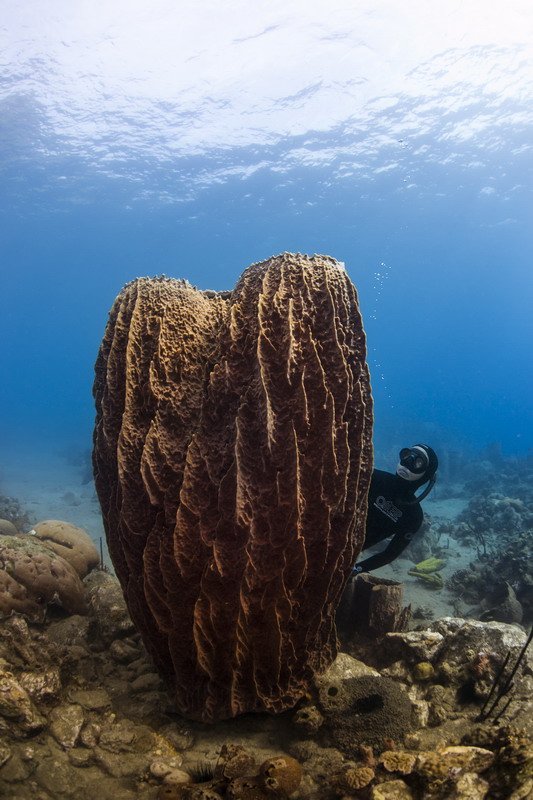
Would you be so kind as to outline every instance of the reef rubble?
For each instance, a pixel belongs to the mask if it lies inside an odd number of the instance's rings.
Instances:
[[[453,618],[434,620],[426,629],[384,634],[371,657],[353,641],[319,677],[294,709],[277,715],[251,714],[212,724],[186,721],[173,710],[169,695],[131,622],[117,578],[96,567],[83,579],[87,614],[78,615],[50,602],[44,619],[32,620],[16,612],[0,620],[0,795],[11,800],[50,800],[85,797],[89,800],[177,799],[194,800],[281,798],[324,800],[339,798],[398,799],[524,798],[533,784],[533,658],[527,651],[513,681],[512,701],[500,719],[479,721],[481,707],[508,652],[513,662],[523,648],[527,636],[518,625]]]

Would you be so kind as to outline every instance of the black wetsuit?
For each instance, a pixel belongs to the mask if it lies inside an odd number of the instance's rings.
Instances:
[[[394,474],[374,469],[371,481],[368,499],[368,510],[364,550],[386,539],[392,538],[384,550],[357,563],[361,570],[367,572],[383,566],[396,559],[407,546],[422,524],[424,516],[420,504],[416,502],[414,490],[409,482]]]

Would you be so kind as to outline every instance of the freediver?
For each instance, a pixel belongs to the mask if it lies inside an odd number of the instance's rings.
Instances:
[[[396,474],[374,469],[369,490],[365,540],[363,550],[373,546],[386,539],[391,539],[385,549],[360,561],[354,568],[354,575],[363,572],[369,572],[389,564],[399,556],[409,544],[422,525],[424,514],[420,504],[427,496],[435,484],[438,461],[436,454],[432,448],[424,443],[400,449]],[[414,492],[425,484],[428,484],[418,496]]]

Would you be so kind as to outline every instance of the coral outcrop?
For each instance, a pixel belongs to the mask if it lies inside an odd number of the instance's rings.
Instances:
[[[0,617],[10,616],[13,612],[20,612],[33,621],[42,621],[45,616],[48,603],[57,602],[70,613],[83,615],[87,612],[83,585],[74,568],[61,557],[57,555],[33,536],[1,536],[0,541]]]
[[[342,704],[336,712],[325,715],[324,736],[326,742],[336,747],[351,758],[360,744],[382,745],[387,740],[401,741],[410,730],[412,723],[412,707],[408,696],[398,683],[386,677],[363,676],[358,678],[350,678],[343,683]]]
[[[512,718],[512,726],[479,719],[482,698],[460,691],[465,671],[477,670],[480,660],[471,657],[472,647],[500,658],[498,651],[523,647],[524,633],[510,625],[443,619],[434,623],[443,633],[440,654],[433,657],[449,659],[448,671],[442,662],[430,680],[412,684],[407,667],[412,659],[397,661],[394,681],[364,663],[342,653],[324,675],[317,677],[310,691],[323,700],[324,728],[328,727],[354,697],[354,683],[364,682],[364,699],[350,704],[355,713],[354,732],[367,714],[373,725],[385,684],[394,683],[415,709],[428,704],[447,711],[424,718],[416,712],[409,734],[384,726],[388,737],[367,737],[368,725],[359,744],[345,742],[344,752],[325,743],[322,731],[302,733],[300,726],[292,726],[286,716],[245,715],[213,725],[182,721],[169,705],[166,691],[129,619],[116,577],[96,569],[84,581],[88,593],[89,616],[70,615],[60,608],[40,622],[31,622],[16,612],[0,621],[0,796],[20,800],[53,800],[82,797],[91,800],[293,800],[356,798],[371,800],[446,800],[522,798],[530,796],[533,776],[533,733],[531,661],[525,655],[521,669],[515,673],[516,686],[512,706],[503,716]],[[418,653],[422,643],[407,639],[405,645]],[[401,718],[408,710],[396,702],[395,713]]]
[[[92,539],[85,531],[71,523],[60,520],[45,520],[36,524],[33,529],[37,538],[46,544],[56,553],[72,565],[80,577],[84,578],[91,570],[99,564],[100,558],[98,551]]]
[[[172,690],[178,711],[189,718],[211,721],[250,711],[278,712],[292,706],[303,695],[314,673],[327,667],[336,655],[335,610],[364,537],[367,491],[372,468],[371,431],[372,402],[365,353],[365,341],[355,290],[342,267],[331,258],[285,254],[246,269],[231,293],[200,292],[182,280],[139,278],[125,287],[114,304],[96,365],[95,396],[97,411],[94,453],[95,483],[102,508],[109,550],[132,617],[159,671]]]
[[[10,520],[0,519],[0,535],[15,536],[18,534],[18,530]]]

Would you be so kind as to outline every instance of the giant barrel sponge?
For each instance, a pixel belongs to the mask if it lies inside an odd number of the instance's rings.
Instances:
[[[209,722],[253,711],[280,712],[293,706],[305,692],[314,673],[323,671],[336,656],[335,611],[363,540],[372,463],[372,402],[364,335],[355,289],[341,265],[330,257],[285,254],[247,268],[231,293],[201,292],[184,281],[164,277],[136,279],[124,287],[113,306],[97,360],[94,390],[97,411],[93,454],[96,488],[101,504],[110,554],[132,617],[182,716]]]

